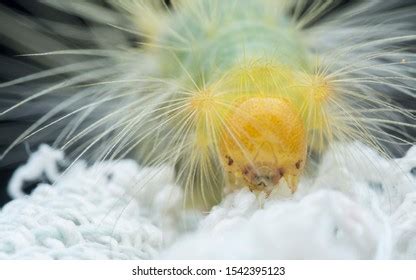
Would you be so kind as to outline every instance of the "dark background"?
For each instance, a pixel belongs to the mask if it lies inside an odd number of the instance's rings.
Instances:
[[[49,22],[68,23],[74,26],[87,28],[91,23],[76,16],[70,15],[47,6],[36,0],[0,0],[0,11],[5,9],[8,14],[17,13],[25,16],[42,28],[56,40],[63,43],[69,48],[87,48],[95,46],[91,41],[64,37],[53,33],[48,26]],[[15,47],[11,47],[8,40],[4,35],[0,33],[0,83],[43,70],[47,68],[47,66],[33,59],[16,56],[20,53]],[[19,145],[8,154],[4,159],[0,161],[0,206],[9,200],[6,190],[7,183],[13,171],[21,164],[26,161],[30,152],[36,150],[40,139],[44,142],[53,140],[53,134],[44,133],[31,140]],[[19,112],[4,119],[0,118],[0,152],[4,150],[11,141],[20,135],[23,131],[37,120],[41,116],[34,113],[36,108],[33,108],[33,113],[28,110]],[[13,93],[23,90],[17,86],[6,90],[0,90],[0,112],[18,100]],[[416,109],[416,105],[411,99],[399,99],[398,102],[409,108]],[[415,6],[416,0],[409,0],[407,1],[401,1],[400,7]],[[338,8],[339,9],[358,0],[344,0]],[[29,193],[38,182],[32,182],[27,189]],[[141,39],[139,38],[130,38],[133,44]],[[0,20],[12,24],[3,16]],[[105,1],[95,0],[105,6]],[[64,1],[73,1],[71,0],[61,0]],[[46,44],[45,48],[49,48]]]
[[[0,24],[7,28],[7,25],[21,25],[22,30],[33,28],[37,31],[41,30],[50,37],[66,46],[66,49],[74,49],[95,47],[89,40],[69,38],[55,33],[50,27],[51,22],[63,23],[78,27],[87,28],[91,23],[76,16],[70,15],[41,3],[41,1],[33,0],[0,0],[0,12],[4,12],[13,17],[17,17],[21,16],[25,19],[29,19],[28,23],[20,17],[14,21],[0,13]],[[28,50],[32,47],[29,37],[27,50],[24,46],[15,46],[3,32],[7,32],[7,30],[0,33],[0,83],[11,80],[47,69],[51,66],[46,63],[26,57],[17,56],[22,53],[34,53]],[[31,152],[36,151],[41,138],[42,142],[51,143],[55,134],[53,131],[42,133],[34,138],[19,145],[10,152],[4,159],[0,160],[0,206],[10,200],[6,192],[6,186],[14,170],[21,164],[26,161]],[[22,133],[42,115],[36,113],[36,104],[28,104],[30,105],[8,115],[4,118],[0,118],[0,153],[4,151],[10,143]],[[41,85],[36,82],[28,86],[16,86],[4,89],[0,89],[0,112],[16,103],[20,99],[18,94],[28,90],[35,91],[36,86]],[[56,50],[56,46],[49,46],[47,41],[43,47],[45,52]],[[40,182],[33,182],[28,185],[27,191],[29,192]],[[104,6],[105,1],[101,1]],[[16,36],[22,36],[20,33]]]

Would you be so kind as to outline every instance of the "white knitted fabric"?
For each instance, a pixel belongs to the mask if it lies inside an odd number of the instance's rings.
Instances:
[[[149,259],[154,258],[189,259],[353,259],[416,258],[416,176],[411,173],[416,164],[416,147],[410,149],[405,158],[387,161],[360,143],[336,147],[322,160],[316,179],[302,179],[298,190],[293,197],[280,192],[267,198],[261,194],[255,194],[245,189],[227,195],[222,203],[206,214],[182,210],[182,190],[173,184],[173,171],[169,167],[159,168],[140,168],[133,160],[99,163],[89,166],[82,162],[75,164],[63,174],[58,173],[57,163],[63,160],[65,155],[44,145],[31,157],[27,164],[16,171],[9,185],[9,192],[17,198],[3,207],[0,213],[0,259]],[[53,184],[40,184],[29,196],[22,193],[23,183],[45,175]]]

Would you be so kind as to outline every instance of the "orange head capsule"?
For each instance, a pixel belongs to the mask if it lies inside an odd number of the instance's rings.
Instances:
[[[289,101],[280,97],[251,97],[235,106],[226,117],[226,128],[221,135],[220,151],[224,167],[228,174],[231,185],[248,185],[251,190],[265,190],[269,192],[284,177],[293,193],[296,189],[298,178],[304,168],[307,151],[307,137],[303,122],[297,111]]]

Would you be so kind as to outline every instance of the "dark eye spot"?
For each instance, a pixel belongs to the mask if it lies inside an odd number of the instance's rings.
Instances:
[[[298,170],[300,168],[302,161],[303,160],[300,160],[296,162],[295,166]]]
[[[233,160],[230,156],[226,155],[225,158],[227,159],[227,163],[230,167],[234,162]]]

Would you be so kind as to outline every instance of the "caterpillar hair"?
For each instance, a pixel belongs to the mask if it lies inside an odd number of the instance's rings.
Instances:
[[[72,15],[88,24],[82,27],[72,17],[65,22],[35,21],[29,16],[17,15],[4,6],[0,11],[0,18],[9,24],[0,24],[0,31],[10,49],[15,49],[29,65],[44,69],[0,84],[5,105],[0,115],[3,120],[16,119],[26,115],[39,116],[24,132],[17,129],[4,139],[3,161],[20,144],[28,141],[52,143],[53,147],[65,151],[74,163],[81,159],[92,161],[120,160],[127,157],[135,159],[142,166],[169,166],[174,167],[176,182],[185,192],[184,206],[208,209],[220,202],[224,194],[237,188],[248,187],[251,191],[269,194],[276,189],[285,189],[295,193],[301,177],[314,177],[315,167],[322,155],[340,143],[360,142],[389,157],[415,143],[415,93],[416,79],[414,45],[416,8],[405,1],[233,0],[184,0],[166,1],[126,0],[88,1],[45,0],[44,8],[59,10],[63,18]],[[136,182],[137,189],[147,182]]]

